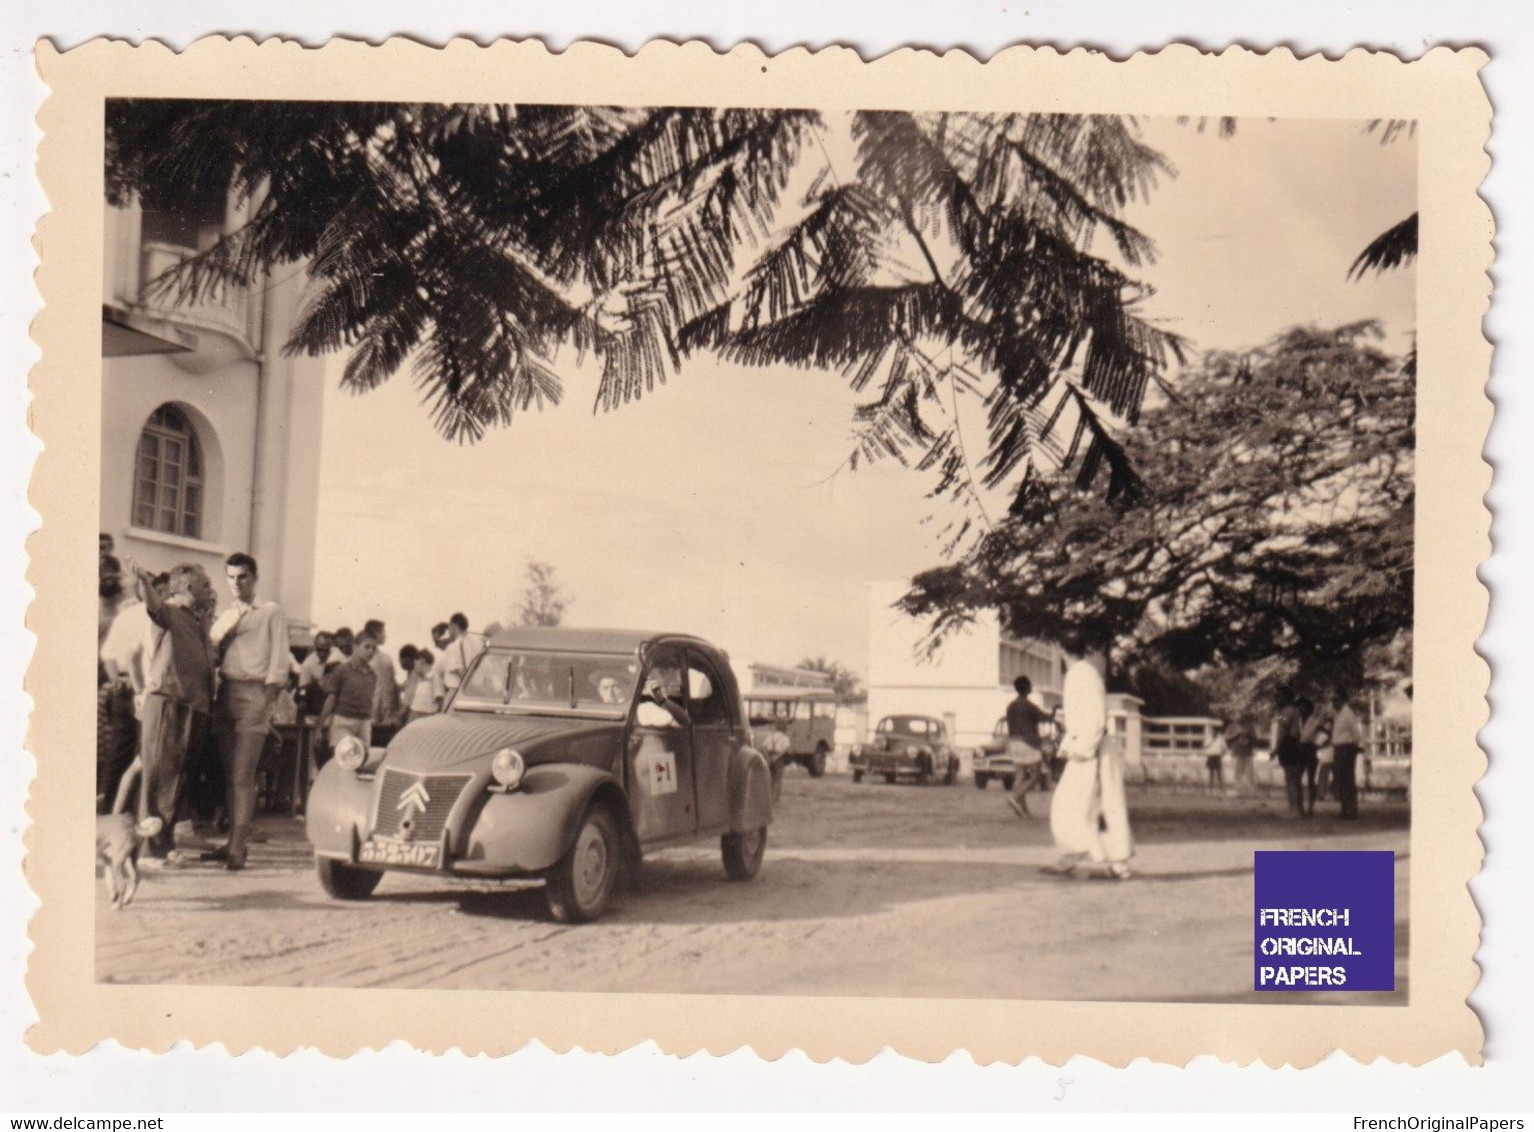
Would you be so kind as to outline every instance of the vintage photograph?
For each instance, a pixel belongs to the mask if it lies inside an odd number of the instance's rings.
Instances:
[[[203,1047],[346,1055],[401,1040],[422,1051],[625,1050],[868,1060],[884,1048],[920,1060],[1255,1061],[1479,1059],[1476,876],[1487,669],[1474,650],[1486,613],[1486,310],[1494,228],[1478,193],[1490,120],[1477,51],[1325,59],[1177,47],[1128,59],[1016,47],[991,59],[651,43],[632,56],[608,46],[200,41],[182,52],[103,41],[38,57],[51,96],[41,112],[38,347],[29,423],[42,448],[28,499],[44,519],[33,539],[27,857],[33,1049]]]
[[[1415,120],[536,104],[121,98],[104,103],[94,969],[100,983],[1399,1005],[1409,1003],[1419,142]],[[1279,995],[1253,985],[1252,862],[1269,849],[1393,852],[1396,926],[1393,990]]]

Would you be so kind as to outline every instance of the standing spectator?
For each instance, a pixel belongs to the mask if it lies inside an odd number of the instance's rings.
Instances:
[[[1306,803],[1304,812],[1307,817],[1313,816],[1318,793],[1319,751],[1329,741],[1323,715],[1308,698],[1301,698],[1298,703],[1302,721],[1300,739],[1304,763],[1304,772],[1306,783]]]
[[[334,669],[325,679],[326,697],[319,722],[326,735],[331,753],[346,736],[355,736],[370,748],[372,744],[372,715],[378,677],[374,662],[379,642],[365,629],[356,639],[354,656]]]
[[[371,717],[374,740],[381,746],[385,746],[396,728],[400,712],[399,687],[397,683],[394,665],[384,647],[387,642],[385,623],[380,620],[368,620],[364,626],[363,635],[373,637],[376,646],[372,662],[377,679]]]
[[[454,613],[448,623],[450,637],[433,669],[433,679],[438,700],[444,706],[458,688],[469,665],[482,647],[482,642],[468,633],[468,620],[463,613]]]
[[[98,636],[97,649],[101,648],[119,611],[129,600],[122,581],[120,565],[115,558],[102,557],[98,582]],[[103,668],[98,663],[98,684],[105,682],[106,677]]]
[[[153,586],[153,577],[133,564],[133,572],[140,584],[149,620],[153,623],[146,674],[141,751],[143,779],[138,808],[139,818],[157,817],[162,821],[160,832],[149,839],[144,848],[149,857],[163,861],[174,846],[174,824],[180,801],[182,777],[188,752],[199,748],[206,734],[213,702],[216,659],[208,634],[215,601],[211,584],[199,566],[178,566],[170,573],[168,596],[163,599]]]
[[[315,634],[312,650],[300,665],[299,681],[301,690],[312,685],[319,685],[328,671],[340,662],[334,655],[334,641],[331,633],[322,630]]]
[[[1271,749],[1284,774],[1289,817],[1301,817],[1304,812],[1303,780],[1305,768],[1305,758],[1300,736],[1303,723],[1299,706],[1290,687],[1286,684],[1278,689],[1271,727]]]
[[[98,730],[98,795],[109,799],[115,794],[137,757],[139,725],[147,683],[146,652],[153,623],[149,618],[147,602],[135,600],[120,609],[98,654],[109,681],[102,689],[104,716],[108,731]],[[169,574],[161,573],[153,576],[151,587],[163,603],[169,597]]]
[[[1124,789],[1124,756],[1118,743],[1110,741],[1107,734],[1106,658],[1102,652],[1091,652],[1071,663],[1063,683],[1064,734],[1060,750],[1067,760],[1065,770],[1056,787],[1051,806],[1051,829],[1059,859],[1057,864],[1045,867],[1046,872],[1069,875],[1085,857],[1106,864],[1110,877],[1127,880],[1131,875],[1128,862],[1134,851]]]
[[[348,627],[342,627],[334,631],[333,637],[334,647],[339,654],[339,662],[344,662],[353,656],[355,644],[353,630]]]
[[[1009,806],[1020,818],[1029,816],[1025,795],[1031,787],[1038,785],[1043,759],[1040,725],[1048,719],[1046,713],[1029,699],[1032,688],[1031,681],[1027,676],[1019,675],[1013,682],[1016,695],[1006,708],[1005,717],[1008,736],[1007,752],[1014,766],[1017,782],[1015,791],[1007,800]]]
[[[452,626],[444,621],[433,626],[431,630],[431,636],[434,647],[440,652],[446,648],[453,640]]]
[[[404,714],[404,722],[408,723],[436,713],[440,708],[432,677],[434,654],[428,649],[419,649],[414,653],[410,670],[401,697]]]
[[[221,860],[229,870],[243,869],[256,800],[259,761],[271,728],[272,714],[278,697],[287,682],[291,657],[285,618],[275,601],[257,601],[258,567],[255,559],[246,553],[234,553],[226,561],[226,577],[233,601],[213,625],[211,637],[217,648],[220,682],[213,720],[225,779],[227,813],[230,826],[229,841],[223,849],[207,855],[208,860]]]
[[[1356,762],[1363,743],[1363,731],[1356,714],[1349,703],[1345,691],[1339,688],[1333,693],[1334,713],[1331,736],[1334,755],[1334,772],[1336,791],[1340,801],[1342,818],[1352,820],[1358,818],[1358,795],[1356,775]]]
[[[1223,760],[1230,748],[1224,736],[1224,728],[1216,731],[1205,748],[1206,760],[1206,770],[1208,778],[1208,789],[1210,793],[1224,793]]]
[[[1225,742],[1234,762],[1234,786],[1239,793],[1249,794],[1255,792],[1256,786],[1254,763],[1254,743],[1250,728],[1243,719],[1230,720],[1225,729]]]

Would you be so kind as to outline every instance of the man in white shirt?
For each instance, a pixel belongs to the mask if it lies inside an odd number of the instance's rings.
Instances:
[[[249,554],[235,553],[226,560],[226,576],[233,602],[215,621],[210,636],[217,650],[219,686],[213,722],[225,775],[230,835],[227,847],[210,858],[222,860],[230,871],[244,868],[247,842],[255,807],[259,761],[271,726],[273,709],[288,679],[291,656],[286,620],[276,602],[256,600],[257,564]]]
[[[442,646],[440,656],[434,664],[431,675],[434,691],[440,703],[444,705],[460,685],[469,665],[485,646],[484,638],[468,632],[468,620],[463,613],[455,613],[448,622],[449,640]]]
[[[1106,655],[1093,649],[1069,665],[1063,684],[1064,731],[1059,749],[1067,762],[1051,803],[1051,830],[1060,860],[1044,871],[1070,875],[1085,858],[1106,865],[1110,876],[1126,880],[1131,874],[1127,863],[1133,852],[1124,788],[1124,757],[1119,745],[1107,735]]]
[[[152,625],[145,602],[136,600],[121,608],[101,646],[99,657],[109,680],[114,711],[120,711],[127,726],[114,728],[114,749],[106,753],[103,777],[98,782],[98,792],[107,798],[113,798],[126,772],[137,756],[138,742],[137,721],[141,721],[148,674],[146,661]],[[152,586],[162,602],[169,596],[169,574],[161,573],[154,576]]]
[[[1333,694],[1334,711],[1330,733],[1334,756],[1334,778],[1336,790],[1341,806],[1341,818],[1354,821],[1358,816],[1358,794],[1356,776],[1356,762],[1364,742],[1364,732],[1356,714],[1348,702],[1346,692],[1339,688]]]

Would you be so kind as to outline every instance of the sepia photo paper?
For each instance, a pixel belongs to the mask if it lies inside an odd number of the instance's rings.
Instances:
[[[1175,45],[1121,59],[1081,48],[859,54],[653,41],[633,55],[596,43],[296,43],[207,38],[178,53],[154,42],[41,45],[39,289],[30,425],[43,446],[32,481],[30,730],[31,1046],[78,1053],[102,1041],[348,1054],[399,1040],[425,1051],[620,1050],[651,1040],[668,1053],[944,1058],[1313,1064],[1337,1050],[1360,1061],[1481,1060],[1475,904],[1487,669],[1475,651],[1488,604],[1476,571],[1489,551],[1485,461],[1492,215],[1479,196],[1492,117],[1477,49],[1314,56]],[[86,546],[98,539],[98,638],[90,643]]]

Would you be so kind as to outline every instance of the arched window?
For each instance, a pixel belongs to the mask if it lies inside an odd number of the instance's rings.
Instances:
[[[204,469],[202,451],[191,423],[182,411],[171,405],[163,405],[151,415],[140,437],[137,449],[133,511],[133,523],[138,527],[196,539],[202,537]]]

